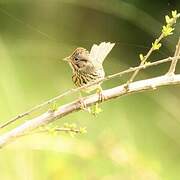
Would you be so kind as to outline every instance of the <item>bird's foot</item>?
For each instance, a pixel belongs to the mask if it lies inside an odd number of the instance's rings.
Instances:
[[[105,101],[106,99],[107,98],[103,95],[103,91],[101,87],[100,86],[97,90],[97,92],[99,96],[99,97],[98,101],[101,102]]]
[[[82,98],[79,99],[80,104],[80,108],[85,111],[89,113],[91,113],[91,109],[88,107],[86,105]]]

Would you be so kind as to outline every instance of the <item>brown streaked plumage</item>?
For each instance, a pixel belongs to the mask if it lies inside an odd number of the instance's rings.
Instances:
[[[105,73],[103,67],[103,62],[106,57],[113,47],[114,45],[114,43],[106,43],[104,42],[99,45],[94,44],[91,49],[90,53],[84,48],[80,47],[76,49],[75,50],[69,57],[65,58],[66,62],[67,60],[68,62],[71,67],[73,71],[72,80],[77,87],[80,87],[87,84],[97,80],[104,77],[105,75]],[[91,87],[89,87],[85,90],[87,91],[91,91],[95,89],[101,85],[99,84]]]

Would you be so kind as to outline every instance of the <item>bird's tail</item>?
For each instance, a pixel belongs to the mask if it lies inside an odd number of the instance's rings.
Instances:
[[[95,44],[92,47],[90,52],[90,56],[94,62],[99,63],[101,63],[102,64],[104,60],[109,53],[112,49],[114,47],[115,43],[105,42],[100,43],[99,45]]]

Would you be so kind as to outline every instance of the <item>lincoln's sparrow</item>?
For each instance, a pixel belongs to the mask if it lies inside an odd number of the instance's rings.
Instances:
[[[80,47],[75,50],[72,54],[64,59],[64,60],[68,61],[69,64],[73,71],[72,80],[77,87],[80,87],[87,84],[97,80],[104,77],[105,75],[105,73],[103,67],[103,62],[104,60],[115,44],[113,43],[107,42],[109,43],[103,42],[98,45],[94,44],[91,49],[90,52],[85,49]],[[89,92],[96,89],[101,89],[100,84],[99,84],[88,87],[88,88],[85,89],[86,92]]]

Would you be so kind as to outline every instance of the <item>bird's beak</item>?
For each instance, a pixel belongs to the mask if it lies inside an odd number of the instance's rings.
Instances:
[[[63,61],[65,61],[69,62],[70,61],[70,57],[69,56],[64,58],[63,57]]]

